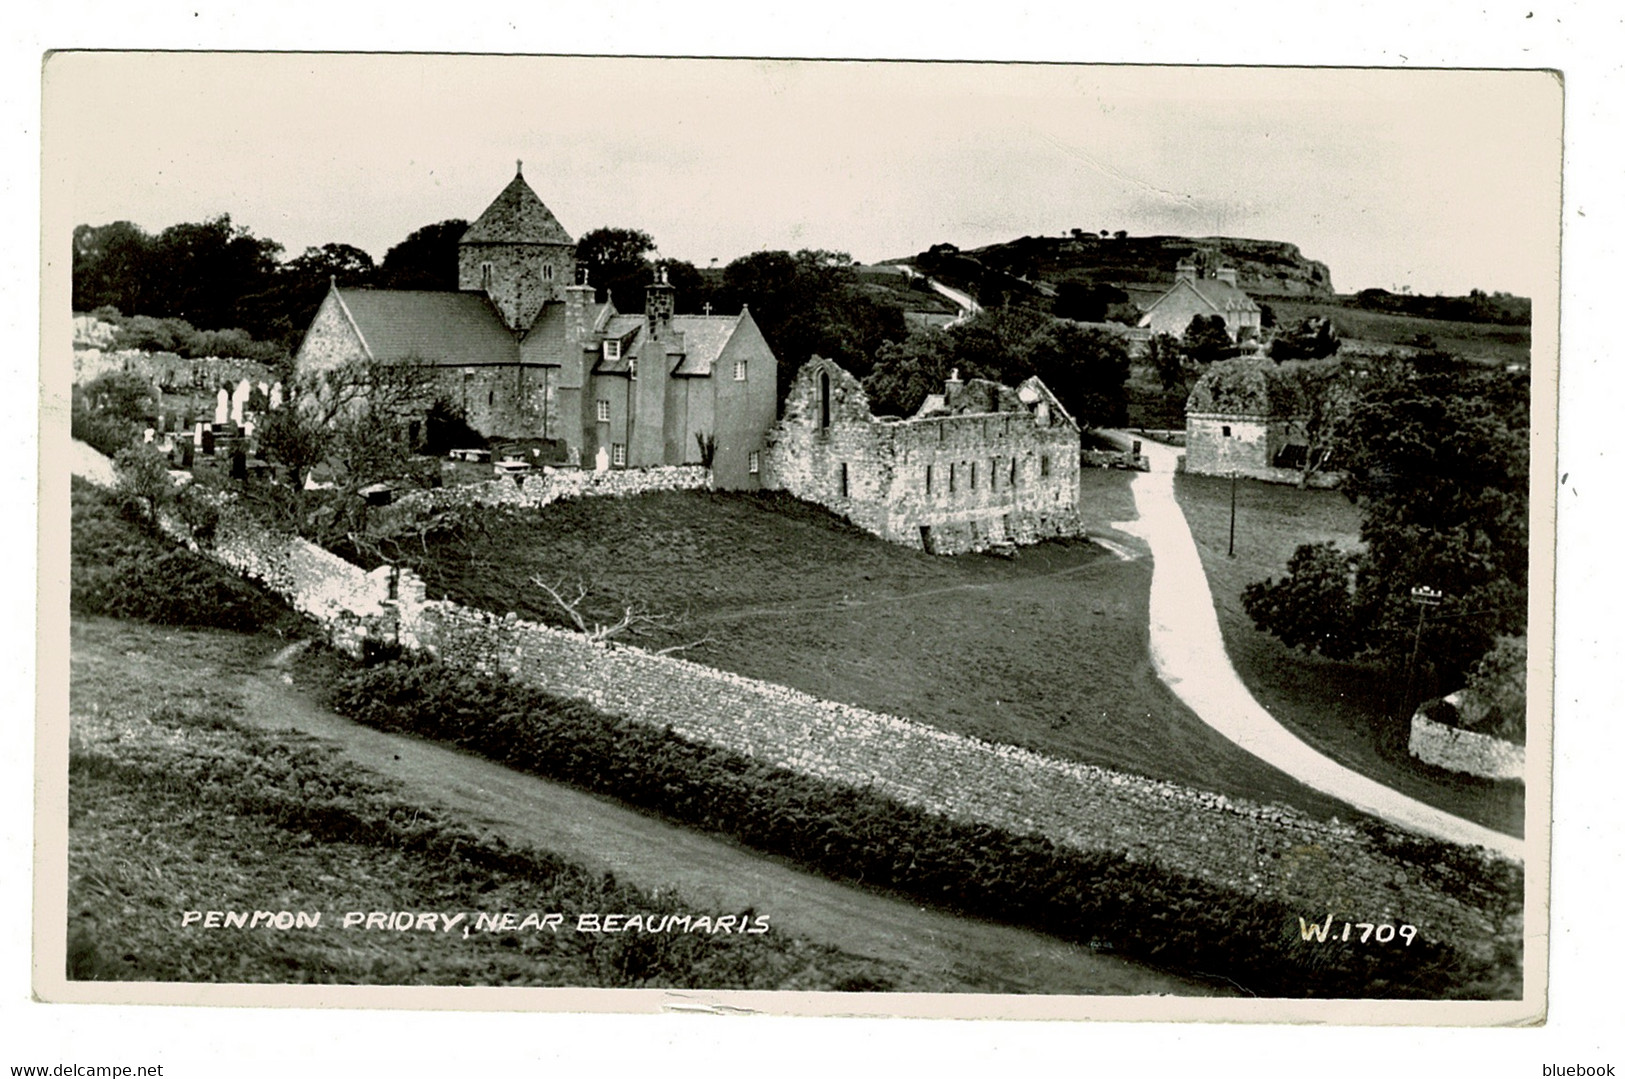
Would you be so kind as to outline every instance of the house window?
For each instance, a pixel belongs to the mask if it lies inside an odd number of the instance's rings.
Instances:
[[[753,475],[759,474],[760,470],[760,451],[751,451],[748,455],[748,472]]]
[[[611,459],[613,467],[624,467],[626,464],[626,447],[624,443],[613,443],[612,448]]]
[[[1047,477],[1050,475],[1050,459],[1048,455],[1041,456],[1041,477]]]
[[[734,363],[733,372],[733,377],[735,381],[746,381],[747,363],[744,361],[738,361]]]
[[[602,423],[606,423],[610,421],[610,402],[606,399],[600,399],[596,401],[597,415],[597,422]]]
[[[619,339],[604,339],[602,347],[604,360],[615,360],[620,358],[621,350],[621,343]]]
[[[843,462],[840,465],[840,496],[843,498],[849,497],[849,482],[848,467],[847,463]]]

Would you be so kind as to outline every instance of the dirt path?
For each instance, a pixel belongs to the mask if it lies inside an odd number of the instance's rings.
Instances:
[[[1115,526],[1143,538],[1151,547],[1153,566],[1150,602],[1151,653],[1159,676],[1205,723],[1245,750],[1313,788],[1406,829],[1457,843],[1482,846],[1522,862],[1523,841],[1444,812],[1347,768],[1309,746],[1279,722],[1253,697],[1230,663],[1199,552],[1174,493],[1174,470],[1179,450],[1144,439],[1142,443],[1153,470],[1135,475],[1132,488],[1139,520]]]
[[[733,910],[751,907],[770,916],[775,928],[857,954],[900,963],[980,990],[1011,993],[1219,995],[1212,989],[1036,933],[924,909],[904,900],[839,884],[716,837],[669,824],[609,800],[517,772],[475,756],[415,738],[375,731],[324,710],[288,682],[285,672],[270,666],[244,679],[245,719],[268,730],[294,729],[336,743],[350,760],[402,783],[413,798],[446,807],[512,842],[551,850],[650,889],[675,887],[697,905]]]

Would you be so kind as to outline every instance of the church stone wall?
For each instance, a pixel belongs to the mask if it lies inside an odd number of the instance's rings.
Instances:
[[[563,245],[537,244],[475,244],[459,245],[459,289],[466,291],[488,291],[510,328],[525,329],[533,323],[545,302],[564,299],[564,288],[573,284],[576,272],[573,248]],[[484,263],[491,263],[489,278],[484,271]]]

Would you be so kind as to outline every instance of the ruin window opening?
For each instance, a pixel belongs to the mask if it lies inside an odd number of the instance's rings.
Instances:
[[[956,465],[951,462],[950,466],[948,488],[949,493],[953,493],[956,489],[957,471]]]
[[[488,390],[488,406],[494,405],[494,390]]]
[[[1228,438],[1231,437],[1231,427],[1228,425],[1222,425],[1222,437]]]
[[[975,490],[977,486],[977,466],[975,462],[971,462],[969,468],[969,485],[971,490]]]
[[[924,489],[926,494],[930,494],[932,491],[933,470],[931,464],[925,465],[925,476]]]
[[[840,463],[840,495],[843,499],[849,497],[849,481],[848,466],[846,462]]]
[[[997,489],[998,459],[995,457],[990,460],[989,481],[989,489],[992,491]]]
[[[554,268],[552,264],[544,264],[542,268],[542,277],[544,281],[552,281],[554,278]]]
[[[827,430],[831,424],[831,384],[828,372],[821,372],[819,384],[820,399],[819,424],[821,429]]]
[[[1051,471],[1050,466],[1050,457],[1044,454],[1041,458],[1041,476],[1048,477]]]
[[[1018,462],[1013,456],[1010,461],[1009,480],[1009,486],[1013,488],[1017,486],[1018,468]]]

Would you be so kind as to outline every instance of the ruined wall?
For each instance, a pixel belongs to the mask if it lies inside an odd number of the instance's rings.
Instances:
[[[1409,741],[1409,754],[1429,764],[1485,778],[1523,780],[1525,771],[1525,747],[1485,734],[1439,723],[1418,712],[1412,719]]]
[[[437,370],[434,392],[426,396],[439,396],[449,403],[462,409],[469,425],[489,439],[516,438],[562,438],[557,390],[558,368],[531,365],[503,364],[471,366],[444,366]]]
[[[906,421],[876,421],[859,382],[832,362],[814,359],[799,372],[785,403],[784,418],[770,430],[764,484],[826,507],[891,542],[944,554],[981,550],[1003,542],[1025,543],[1082,532],[1077,510],[1080,457],[1077,428],[1057,413],[1025,411],[940,416]],[[829,383],[827,418],[824,400],[824,379]]]

